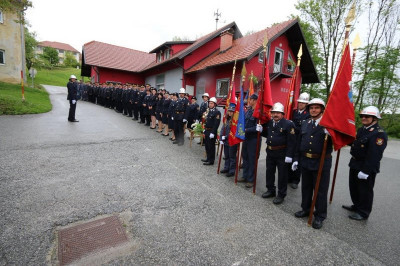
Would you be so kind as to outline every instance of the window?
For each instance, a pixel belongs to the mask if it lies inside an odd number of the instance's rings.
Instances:
[[[5,64],[5,51],[4,50],[0,50],[0,64]]]
[[[164,74],[156,76],[156,88],[159,89],[163,89],[164,87],[164,83],[165,75]]]
[[[264,61],[263,62],[264,56],[264,50],[262,49],[259,53],[258,57],[258,61],[259,63],[263,63]],[[269,47],[268,45],[267,47],[267,52],[266,50],[267,55],[267,59],[268,59]]]
[[[3,23],[3,13],[0,9],[0,23]]]
[[[161,62],[162,60],[162,53],[161,52],[157,54],[157,62]]]
[[[295,63],[290,54],[288,55],[287,70],[290,72],[294,72],[295,67]]]
[[[164,60],[166,60],[170,58],[170,49],[166,49],[164,55]]]
[[[282,66],[283,52],[284,54],[283,50],[276,48],[275,51],[274,64],[274,68],[273,73],[277,73],[281,72]]]
[[[216,96],[217,97],[224,97],[228,95],[229,90],[230,80],[228,79],[219,79],[218,81],[217,79]]]

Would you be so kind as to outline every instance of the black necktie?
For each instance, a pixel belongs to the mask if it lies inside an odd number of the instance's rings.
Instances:
[[[313,128],[315,128],[316,124],[315,120],[312,120],[312,124]]]

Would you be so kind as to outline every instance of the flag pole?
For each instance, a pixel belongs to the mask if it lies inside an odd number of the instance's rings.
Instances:
[[[218,175],[220,172],[220,167],[222,155],[223,154],[224,144],[220,144],[221,149],[220,151],[218,164],[217,173]]]
[[[337,172],[339,159],[340,159],[340,153],[341,149],[340,148],[337,152],[335,166],[334,172],[331,189],[329,200],[329,204],[331,204],[333,199],[334,190],[336,181]],[[353,50],[352,65],[352,69],[353,69],[355,58],[356,52],[359,47],[360,47],[361,43],[361,41],[358,34],[357,34],[353,42]]]
[[[263,62],[262,81],[260,93],[259,92],[260,98],[264,96],[264,86],[265,72],[267,57],[267,47],[268,39],[267,34],[264,39],[263,46],[263,54],[264,52]],[[260,146],[260,136],[261,132],[257,131],[257,135],[256,154],[254,172],[253,189],[253,193],[254,195],[256,191],[257,177],[258,162]],[[259,107],[259,114],[261,114],[263,109],[263,98],[261,98],[260,104]],[[258,125],[262,124],[261,123],[259,118]]]
[[[322,172],[324,164],[327,146],[328,134],[325,134],[323,149],[321,154],[319,167],[317,177],[313,195],[313,200],[310,209],[308,220],[308,226],[311,226],[312,217],[313,215],[316,202],[319,188]]]
[[[236,162],[236,166],[235,177],[234,182],[236,186],[237,184],[238,176],[239,170],[240,172],[240,167],[238,163],[238,159],[240,154],[241,154],[240,152],[241,146],[241,142],[236,145],[238,145],[237,147]]]
[[[352,24],[353,21],[355,17],[355,0],[345,20],[346,26],[345,24],[346,29],[345,34],[345,38],[342,50],[342,55],[343,55],[348,42],[350,31]],[[335,165],[330,195],[329,200],[329,204],[331,204],[333,197],[334,190],[336,181],[337,173],[338,166],[340,157],[341,149],[338,149],[337,151]],[[354,52],[353,55],[353,61],[351,62],[354,62]],[[353,49],[355,53],[355,50],[359,47]]]
[[[292,106],[293,102],[294,94],[296,87],[297,77],[301,61],[302,53],[302,45],[301,43],[297,56],[297,64],[291,80],[290,88],[288,94],[288,96],[286,104],[286,119],[290,120],[291,119],[292,111]]]

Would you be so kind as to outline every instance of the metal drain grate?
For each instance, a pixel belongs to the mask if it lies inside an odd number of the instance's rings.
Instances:
[[[64,265],[70,263],[95,251],[111,247],[114,247],[128,241],[126,233],[120,221],[116,215],[109,217],[86,223],[78,225],[73,227],[60,230],[58,236],[59,240],[58,251],[58,258],[61,265]]]

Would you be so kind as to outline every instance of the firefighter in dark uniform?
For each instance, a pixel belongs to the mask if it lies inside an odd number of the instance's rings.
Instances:
[[[145,120],[145,126],[150,126],[150,116],[149,103],[151,100],[151,90],[146,88],[146,95],[143,100],[143,113]]]
[[[202,159],[204,165],[213,165],[215,160],[215,141],[217,136],[217,132],[220,122],[221,118],[221,114],[217,109],[216,107],[217,101],[215,97],[212,97],[209,101],[209,110],[206,118],[204,123],[205,125],[205,129],[204,133],[205,137],[205,146],[207,158],[206,159]]]
[[[291,169],[295,171],[299,164],[299,160],[301,161],[302,187],[301,185],[302,195],[302,202],[301,204],[302,210],[295,213],[296,218],[307,217],[311,210],[314,214],[314,219],[311,226],[316,229],[320,229],[327,216],[327,196],[330,178],[330,171],[332,163],[332,158],[331,154],[333,149],[331,137],[328,134],[327,130],[319,124],[325,108],[325,104],[323,100],[318,98],[314,98],[309,103],[307,107],[310,114],[311,118],[302,123],[300,134],[297,143],[295,158]],[[318,172],[320,162],[320,158],[323,150],[325,136],[327,139],[327,147],[321,175],[319,188],[315,206],[315,211],[310,209],[312,202],[313,194]]]
[[[293,159],[296,141],[295,128],[293,122],[284,118],[284,106],[278,102],[273,105],[271,112],[272,119],[266,124],[266,130],[263,130],[263,135],[266,139],[267,146],[266,150],[267,154],[266,161],[266,183],[267,191],[261,196],[265,198],[275,197],[273,201],[274,204],[281,204],[286,196],[287,192],[288,171]],[[278,170],[278,192],[276,197],[275,175],[276,167]]]
[[[171,98],[168,91],[165,91],[164,96],[162,97],[164,97],[162,109],[162,122],[164,126],[164,132],[161,134],[164,136],[169,136],[169,106],[171,102]]]
[[[301,93],[297,101],[298,105],[296,110],[293,110],[292,116],[292,120],[295,126],[296,138],[297,139],[299,135],[302,122],[310,118],[309,112],[305,109],[309,101],[309,94],[307,93]],[[296,171],[291,171],[293,170],[289,169],[288,174],[288,182],[293,189],[297,189],[300,182],[301,173],[300,169],[300,165]]]
[[[185,96],[185,89],[181,88],[179,92],[179,98],[176,104],[175,110],[174,121],[174,125],[175,139],[174,144],[178,144],[180,146],[184,145],[184,124],[188,121],[185,117],[186,110],[189,103],[187,98]]]
[[[258,119],[253,117],[254,109],[257,103],[258,95],[253,93],[250,97],[245,115],[245,140],[243,143],[242,150],[243,172],[243,176],[237,180],[240,182],[247,182],[245,187],[249,188],[253,187],[255,166],[256,155],[258,132],[262,132],[263,128],[262,125],[258,125]],[[261,144],[261,136],[258,143]],[[258,146],[261,147],[261,145]]]
[[[208,108],[209,95],[208,93],[204,93],[202,96],[203,101],[200,105],[200,109],[199,111],[197,120],[199,120],[203,126],[205,117],[203,117]],[[197,143],[199,144],[203,143],[201,141]],[[204,146],[204,143],[203,144]]]
[[[70,105],[68,119],[69,122],[79,122],[79,121],[75,119],[75,115],[77,100],[77,90],[78,90],[76,81],[76,77],[75,75],[71,75],[68,84],[67,82],[67,87],[68,91],[67,100],[69,101]]]
[[[387,144],[387,135],[383,129],[379,126],[378,121],[381,117],[378,109],[374,106],[368,106],[361,111],[360,114],[361,121],[363,125],[357,132],[356,138],[351,147],[350,153],[352,157],[349,164],[350,169],[349,174],[349,184],[350,194],[353,204],[350,206],[344,205],[341,207],[353,212],[349,217],[354,220],[367,220],[372,210],[374,191],[373,191],[376,175],[380,170],[380,162]]]
[[[131,120],[137,121],[139,117],[139,106],[138,101],[140,92],[139,89],[138,85],[134,85],[133,93],[132,97],[133,105],[133,119]]]
[[[225,161],[223,170],[220,171],[220,173],[226,173],[226,176],[229,177],[234,176],[236,171],[236,163],[237,149],[238,145],[237,144],[233,145],[229,145],[230,131],[230,130],[232,123],[232,119],[235,111],[236,105],[233,103],[231,103],[227,111],[225,122],[221,129],[220,138],[220,144],[225,146],[224,147],[224,159]]]
[[[175,131],[174,133],[175,124],[174,122],[175,110],[177,102],[178,95],[175,93],[173,93],[171,99],[171,101],[168,108],[168,128],[171,129],[172,133],[172,135],[170,139],[171,141],[175,141]]]
[[[140,121],[139,119],[138,123],[145,123],[145,116],[144,112],[145,108],[143,105],[144,99],[146,95],[145,88],[145,87],[143,84],[140,88],[140,94],[139,92],[138,103],[139,109]]]
[[[186,111],[185,117],[187,121],[187,128],[190,129],[192,125],[198,117],[199,107],[199,106],[196,101],[197,101],[197,99],[194,95],[191,99],[191,103],[188,107]]]

